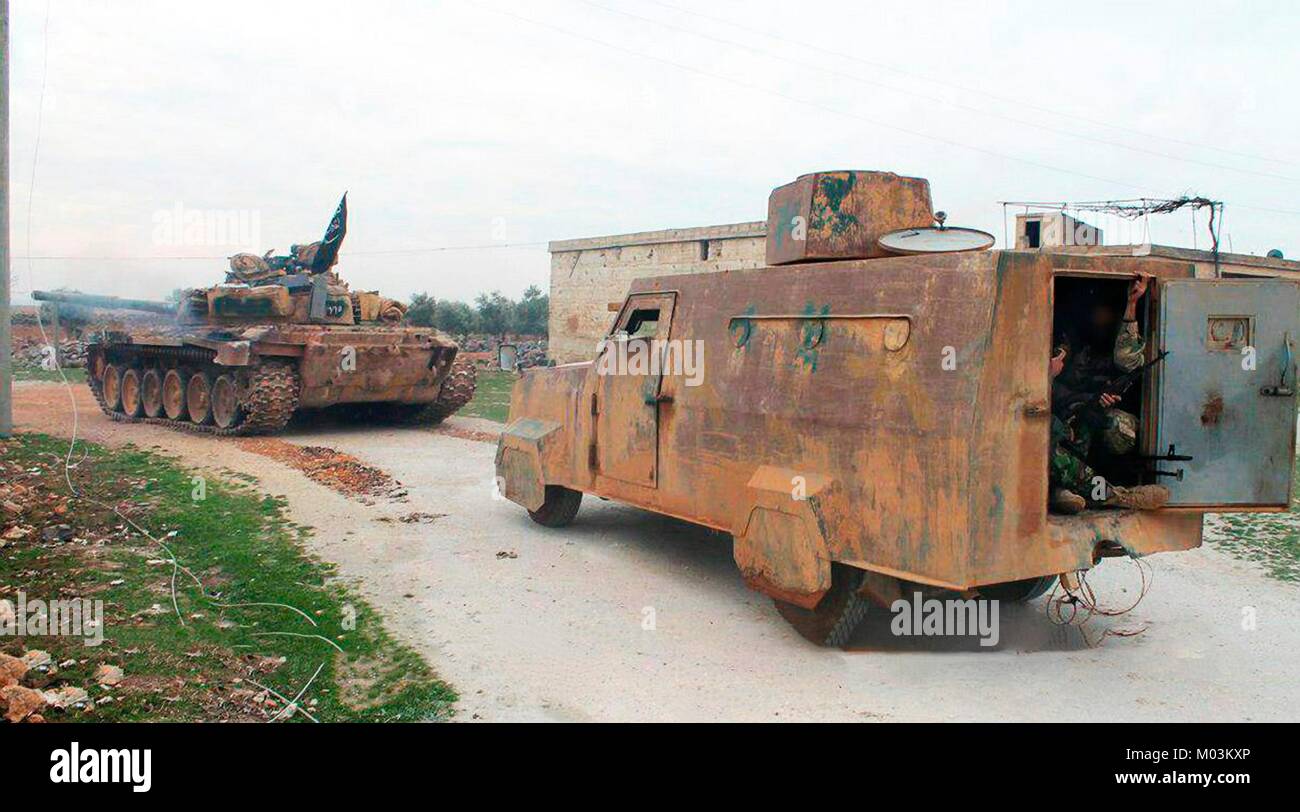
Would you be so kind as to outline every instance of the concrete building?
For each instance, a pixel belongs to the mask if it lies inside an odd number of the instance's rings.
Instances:
[[[1072,255],[1076,254],[1113,256],[1158,257],[1189,262],[1195,266],[1195,273],[1198,278],[1267,277],[1300,278],[1300,262],[1283,258],[1221,252],[1216,256],[1212,251],[1146,243],[1136,244],[1103,245],[1102,230],[1060,212],[1016,215],[1015,249]]]
[[[558,363],[592,360],[599,341],[606,335],[616,306],[622,303],[632,279],[644,277],[757,268],[764,266],[766,225],[761,221],[692,228],[674,229],[550,242],[551,271],[548,355]]]
[[[557,363],[591,360],[633,278],[765,267],[766,222],[758,221],[706,227],[675,229],[550,242],[551,264],[549,355]],[[1154,256],[1187,261],[1195,266],[1197,277],[1279,276],[1300,279],[1300,261],[1220,252],[1217,262],[1212,251],[1148,244],[1103,246],[1101,229],[1060,213],[1017,215],[1015,240],[1016,250],[1120,256]]]

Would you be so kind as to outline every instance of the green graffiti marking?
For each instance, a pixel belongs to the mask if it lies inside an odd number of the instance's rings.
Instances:
[[[748,344],[753,332],[753,320],[744,318],[732,318],[728,328],[737,349],[742,349]],[[751,304],[744,310],[742,315],[753,315],[757,312],[756,305]]]
[[[827,228],[836,236],[843,234],[850,228],[859,224],[857,217],[839,211],[843,202],[855,185],[856,175],[850,174],[845,177],[818,176],[819,191],[826,197],[826,207],[815,207],[810,217],[810,228],[821,231]],[[818,194],[814,193],[814,202]]]
[[[797,354],[799,361],[813,372],[817,372],[819,350],[827,341],[829,333],[824,317],[830,315],[830,304],[823,305],[819,311],[814,302],[808,301],[805,306],[803,312],[806,318],[801,322],[800,331],[801,335],[800,348]]]

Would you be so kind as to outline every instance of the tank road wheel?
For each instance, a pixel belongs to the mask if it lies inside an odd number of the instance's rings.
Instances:
[[[163,413],[163,378],[159,369],[152,368],[144,372],[140,382],[142,408],[145,416],[151,418],[160,417]]]
[[[110,412],[117,412],[121,410],[121,369],[112,363],[105,367],[101,387],[105,408]]]
[[[583,496],[582,492],[557,485],[546,485],[545,490],[544,503],[537,511],[528,511],[531,519],[541,525],[554,528],[564,527],[571,523],[578,512]]]
[[[122,410],[128,417],[140,417],[143,413],[141,394],[141,376],[138,369],[128,368],[122,372],[120,383],[120,394]]]
[[[1030,601],[1041,596],[1049,591],[1058,577],[1053,575],[978,587],[978,593],[981,598],[1010,603],[1018,603]]]
[[[187,411],[191,422],[200,425],[206,425],[212,422],[212,386],[211,379],[206,373],[200,372],[190,377],[185,390],[185,399]]]
[[[216,378],[212,385],[211,396],[211,407],[213,420],[218,427],[224,429],[229,429],[235,426],[242,420],[243,416],[239,402],[237,386],[233,376],[229,374],[222,374]]]
[[[164,375],[162,383],[162,402],[165,415],[172,420],[186,420],[185,381],[178,369],[169,369]]]
[[[854,631],[864,618],[871,604],[870,600],[857,594],[866,575],[863,571],[837,563],[832,563],[832,587],[816,606],[810,610],[789,603],[773,599],[779,613],[805,638],[821,646],[842,646],[846,644]]]

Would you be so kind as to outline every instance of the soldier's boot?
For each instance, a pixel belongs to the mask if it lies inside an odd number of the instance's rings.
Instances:
[[[1151,510],[1162,507],[1169,501],[1170,495],[1169,489],[1161,485],[1142,485],[1132,487],[1110,486],[1105,504],[1108,507],[1124,509]]]
[[[1086,499],[1080,495],[1061,487],[1053,488],[1049,505],[1052,511],[1059,514],[1073,515],[1082,512],[1087,506]]]

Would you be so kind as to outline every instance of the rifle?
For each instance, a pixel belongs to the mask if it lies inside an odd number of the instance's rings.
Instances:
[[[1110,378],[1101,379],[1101,386],[1096,389],[1071,395],[1063,399],[1055,408],[1067,423],[1076,416],[1085,413],[1095,422],[1102,417],[1100,399],[1105,393],[1121,397],[1150,369],[1163,361],[1169,354],[1169,350],[1162,350],[1155,357],[1138,367]]]

